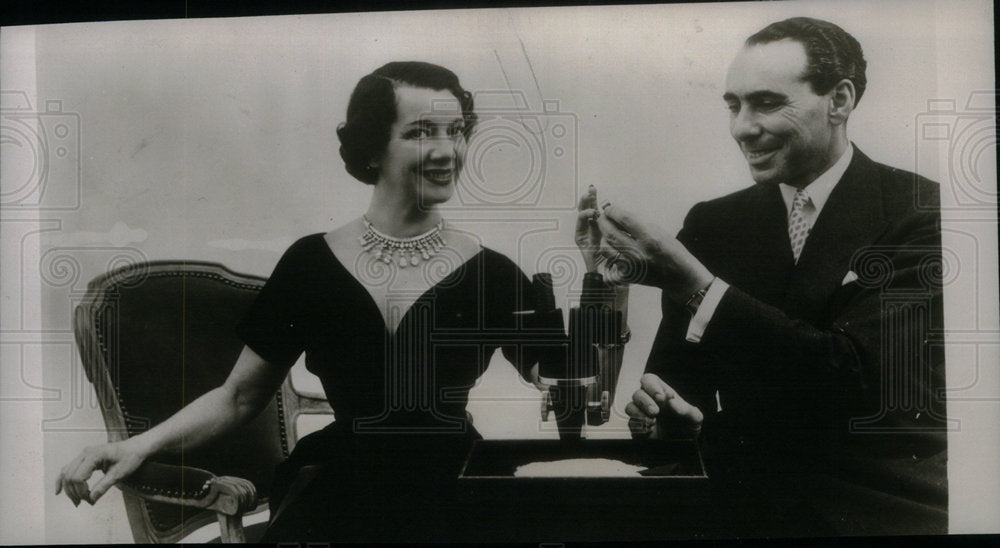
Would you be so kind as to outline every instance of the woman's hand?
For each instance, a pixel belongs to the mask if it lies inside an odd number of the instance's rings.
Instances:
[[[575,241],[582,254],[588,272],[596,271],[599,262],[599,253],[602,235],[595,219],[599,216],[596,190],[594,186],[590,185],[588,191],[580,200],[578,207],[578,217],[575,234]]]
[[[613,205],[606,205],[597,223],[606,243],[617,253],[608,266],[610,275],[604,278],[611,283],[637,283],[661,288],[667,296],[676,302],[683,303],[692,295],[709,284],[714,278],[711,272],[677,240],[655,224],[642,220],[633,214]]]
[[[82,499],[92,505],[116,483],[132,474],[144,461],[147,455],[137,447],[133,439],[85,448],[73,461],[63,467],[56,482],[56,496],[63,490],[77,507]],[[101,470],[104,474],[91,489],[87,482],[96,470]]]
[[[214,441],[257,416],[269,403],[287,375],[287,370],[273,366],[246,345],[224,384],[202,395],[169,418],[141,435],[119,442],[89,447],[63,468],[56,482],[56,495],[64,491],[77,506],[82,499],[93,504],[113,485],[136,471],[146,458],[151,455],[194,448]],[[97,469],[105,474],[91,489],[87,481]]]

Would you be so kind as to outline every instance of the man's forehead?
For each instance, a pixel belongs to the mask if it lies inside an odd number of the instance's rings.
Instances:
[[[741,93],[765,90],[797,82],[802,82],[807,63],[807,58],[804,46],[798,41],[785,39],[779,41],[747,46],[741,49],[734,59],[727,74],[726,87],[728,93]]]

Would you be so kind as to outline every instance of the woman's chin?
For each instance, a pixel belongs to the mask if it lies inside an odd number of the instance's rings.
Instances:
[[[423,187],[421,197],[421,202],[425,205],[435,205],[449,201],[452,197],[454,193],[454,184],[450,183],[446,185],[436,184],[428,184]]]

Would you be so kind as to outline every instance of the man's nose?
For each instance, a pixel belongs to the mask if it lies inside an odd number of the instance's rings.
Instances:
[[[761,133],[761,128],[758,121],[752,112],[748,109],[744,108],[732,116],[730,123],[731,134],[735,140],[741,142],[756,139]]]

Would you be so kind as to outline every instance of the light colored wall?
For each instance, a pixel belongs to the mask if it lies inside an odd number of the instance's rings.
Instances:
[[[692,204],[751,185],[743,160],[729,137],[727,113],[721,98],[726,67],[745,37],[772,21],[803,13],[835,21],[860,39],[869,62],[869,88],[849,124],[850,138],[871,157],[960,187],[944,168],[948,151],[916,140],[929,99],[956,99],[961,110],[970,91],[992,87],[992,13],[988,3],[846,2],[828,5],[811,2],[391,13],[81,24],[37,27],[33,39],[37,84],[34,107],[56,100],[79,120],[79,199],[74,210],[36,210],[42,234],[12,241],[10,228],[4,232],[5,294],[11,280],[37,280],[40,341],[4,347],[4,367],[18,360],[28,395],[53,395],[40,409],[36,402],[2,401],[4,428],[28,416],[37,430],[17,447],[43,447],[43,462],[25,463],[14,455],[3,461],[21,471],[43,472],[47,490],[65,461],[86,445],[103,441],[102,423],[72,345],[70,314],[88,280],[123,261],[184,258],[219,262],[237,271],[267,275],[287,244],[304,234],[329,230],[364,211],[370,191],[343,171],[334,129],[343,118],[349,93],[359,78],[389,60],[423,59],[453,68],[469,90],[523,90],[528,118],[565,125],[577,140],[545,141],[546,177],[540,203],[501,211],[474,205],[473,197],[513,190],[531,167],[528,150],[497,141],[503,132],[482,130],[470,150],[470,165],[479,159],[487,175],[482,189],[471,182],[449,206],[446,217],[517,261],[527,273],[552,270],[564,287],[579,287],[571,232],[574,215],[567,197],[593,183],[603,197],[624,204],[675,232]],[[94,507],[75,508],[48,492],[18,493],[45,516],[38,530],[18,529],[13,517],[5,518],[2,542],[129,542],[131,538],[116,490]],[[476,424],[487,437],[552,437],[537,422],[537,397],[498,357],[472,396]],[[658,291],[634,287],[630,320],[634,333],[615,406],[620,410],[635,386],[658,321]],[[965,288],[948,305],[992,289],[986,278],[995,272],[995,249],[974,220],[955,229],[954,246],[990,251],[954,282]],[[989,423],[974,422],[987,404],[956,404],[951,409],[982,429],[977,435],[955,436],[951,448],[996,437]],[[979,332],[997,325],[996,311],[984,309],[956,320]],[[44,199],[72,202],[75,176],[58,165],[61,186]],[[952,504],[967,504],[961,470],[953,470]],[[21,273],[9,261],[8,250],[36,249],[39,258],[18,258]],[[621,414],[596,435],[625,437]],[[484,121],[504,117],[486,95],[481,98]],[[978,346],[962,350],[986,364],[995,350]],[[964,511],[952,523],[972,531],[981,523]],[[969,377],[958,359],[949,362],[949,379]],[[995,166],[986,165],[986,191],[995,191]],[[954,215],[980,218],[990,213],[966,208]],[[6,209],[5,221],[25,213]]]

